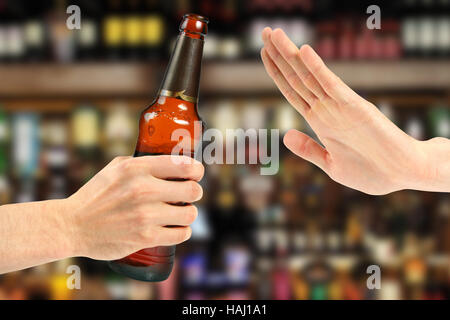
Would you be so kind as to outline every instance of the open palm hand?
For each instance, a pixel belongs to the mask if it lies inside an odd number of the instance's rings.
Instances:
[[[418,186],[419,181],[434,179],[434,166],[426,165],[429,161],[427,153],[419,142],[406,134],[388,119],[371,103],[359,96],[330,71],[310,46],[305,45],[298,49],[281,29],[265,28],[262,35],[264,44],[261,54],[266,70],[290,104],[302,115],[317,135],[322,145],[303,133],[292,129],[284,136],[284,143],[294,153],[318,166],[334,180],[342,184],[369,194],[384,194],[403,189]]]

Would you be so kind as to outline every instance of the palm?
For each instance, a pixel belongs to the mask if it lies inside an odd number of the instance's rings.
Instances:
[[[310,125],[325,148],[306,135],[295,130],[288,131],[284,139],[286,146],[296,154],[317,165],[336,181],[353,188],[371,194],[381,194],[391,192],[403,188],[397,182],[396,176],[403,173],[405,160],[417,153],[415,140],[408,136],[384,116],[375,106],[358,95],[348,87],[325,66],[321,60],[309,46],[304,46],[299,51],[281,30],[272,31],[267,27],[263,33],[264,47],[262,51],[262,58],[266,69],[288,101],[295,107]]]

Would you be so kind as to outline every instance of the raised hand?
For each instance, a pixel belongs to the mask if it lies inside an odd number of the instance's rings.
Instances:
[[[449,181],[445,182],[439,172],[439,161],[446,158],[446,154],[442,150],[429,154],[443,143],[448,151],[448,140],[441,138],[423,142],[414,139],[406,134],[388,119],[371,103],[359,96],[331,71],[309,45],[305,45],[298,49],[281,29],[264,28],[262,35],[264,43],[261,55],[266,70],[290,104],[302,115],[317,135],[322,145],[303,133],[292,129],[284,136],[284,143],[295,154],[315,164],[328,174],[332,179],[344,185],[369,194],[380,195],[403,189],[414,189],[436,191],[450,191]],[[447,153],[447,171],[450,154]]]

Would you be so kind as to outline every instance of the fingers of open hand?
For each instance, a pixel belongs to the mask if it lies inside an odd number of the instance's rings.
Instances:
[[[310,71],[305,65],[301,58],[299,50],[296,46],[287,36],[281,29],[275,29],[270,35],[270,41],[279,52],[284,60],[289,64],[306,87],[322,102],[327,96],[325,92],[319,83],[314,76]]]
[[[303,83],[300,78],[289,63],[285,59],[280,53],[278,49],[274,45],[271,40],[271,35],[272,31],[268,28],[263,29],[263,35],[264,47],[270,58],[290,85],[310,106],[314,105],[317,98]]]
[[[265,44],[265,49],[275,65],[283,76],[288,84],[313,108],[317,101],[328,104],[334,104],[349,105],[358,96],[347,86],[330,70],[326,66],[322,60],[309,45],[303,45],[300,50],[296,46],[280,28],[273,31],[269,28],[265,28],[263,32],[263,40]]]
[[[293,106],[305,117],[307,111],[309,107],[305,100],[292,88],[272,60],[264,47],[261,51],[261,57],[264,65],[269,75],[273,80],[281,92],[291,105]]]
[[[309,136],[299,131],[295,130],[290,130],[285,134],[283,141],[287,148],[291,150],[295,154],[304,159],[314,164],[326,172],[330,170],[331,161],[330,157],[326,149],[321,146]]]
[[[355,97],[356,93],[352,90],[338,77],[328,68],[318,54],[308,45],[303,45],[299,50],[301,59],[309,70],[314,76],[327,95],[334,99],[337,102],[342,105],[348,105]]]

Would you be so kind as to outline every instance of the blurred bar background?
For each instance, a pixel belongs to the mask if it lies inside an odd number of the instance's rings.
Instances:
[[[211,18],[205,48],[199,111],[209,128],[279,128],[282,133],[293,127],[313,135],[310,128],[282,97],[265,72],[259,57],[261,31],[266,26],[283,28],[297,45],[311,44],[339,76],[360,94],[375,104],[400,127],[415,138],[424,140],[436,136],[450,137],[450,0],[348,1],[316,0],[216,0],[42,1],[0,0],[0,204],[68,197],[115,156],[132,154],[137,136],[138,113],[150,104],[158,89],[183,13],[195,12]],[[0,299],[449,299],[450,292],[450,195],[404,191],[381,197],[368,196],[336,184],[317,168],[292,155],[280,142],[280,173],[274,176],[261,176],[256,165],[209,165],[203,183],[205,191],[191,240],[178,247],[175,270],[167,282],[152,284],[126,279],[110,271],[105,263],[84,258],[74,258],[0,276]],[[65,269],[72,264],[80,265],[82,272],[82,290],[67,290]],[[68,4],[79,4],[82,14],[82,29],[69,31],[66,26]],[[382,290],[368,290],[366,268],[372,264],[380,265],[382,273]],[[368,30],[366,9],[371,3],[381,6],[381,30]]]

